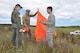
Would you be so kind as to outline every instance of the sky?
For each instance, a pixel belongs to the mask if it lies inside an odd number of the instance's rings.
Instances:
[[[30,15],[31,14],[34,14],[37,10],[38,8],[39,10],[47,19],[48,15],[46,11],[46,9],[48,6],[52,6],[53,8],[53,14],[55,15],[56,21],[56,26],[80,26],[80,0],[0,0],[0,24],[11,24],[11,12],[12,12],[14,7],[16,4],[20,4],[23,8],[20,12],[21,16],[25,14],[25,10],[28,9],[32,10],[31,11]],[[37,16],[33,17],[32,17],[30,22],[32,22],[29,24],[33,25],[36,25],[36,22]]]

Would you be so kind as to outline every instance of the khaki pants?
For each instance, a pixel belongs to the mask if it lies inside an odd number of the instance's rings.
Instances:
[[[30,29],[28,32],[23,33],[22,38],[22,43],[23,45],[27,44],[27,39],[28,41],[27,36],[28,34],[29,40],[30,41],[32,41],[32,34]]]

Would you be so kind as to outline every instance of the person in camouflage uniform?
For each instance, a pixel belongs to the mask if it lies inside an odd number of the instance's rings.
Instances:
[[[18,49],[20,46],[21,33],[19,31],[21,27],[21,22],[20,13],[19,12],[22,8],[20,4],[16,4],[14,9],[11,15],[12,28],[12,43],[14,47],[15,45]]]
[[[47,32],[46,36],[47,42],[49,47],[52,48],[53,48],[53,34],[55,30],[55,17],[52,13],[52,7],[50,5],[48,8],[47,6],[47,11],[49,15],[47,22],[42,21],[41,19],[41,23],[45,25],[46,25],[46,34]]]
[[[29,29],[29,31],[28,32],[24,32],[23,39],[23,44],[26,43],[27,37],[27,33],[29,36],[29,40],[32,41],[32,36],[30,26],[30,17],[34,17],[37,13],[36,11],[36,13],[32,15],[31,16],[30,11],[31,10],[27,9],[25,15],[22,16],[23,28],[25,27]]]

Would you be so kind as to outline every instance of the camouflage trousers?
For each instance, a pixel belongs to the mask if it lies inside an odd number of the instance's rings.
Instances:
[[[47,32],[46,38],[48,46],[52,48],[53,48],[53,33],[51,32]]]

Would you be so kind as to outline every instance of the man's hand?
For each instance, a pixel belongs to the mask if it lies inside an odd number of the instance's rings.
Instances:
[[[46,23],[42,20],[40,20],[40,23],[44,24]]]
[[[23,29],[20,29],[19,32],[23,32]]]
[[[36,13],[40,12],[38,11],[38,9]]]
[[[38,8],[37,11],[35,14],[38,14],[39,10]]]

